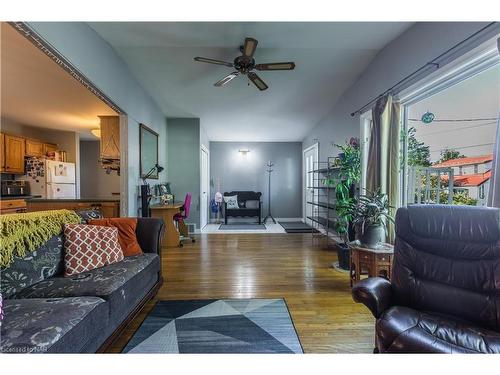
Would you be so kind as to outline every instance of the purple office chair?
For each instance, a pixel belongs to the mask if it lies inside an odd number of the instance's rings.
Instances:
[[[180,241],[179,246],[182,247],[185,240],[191,240],[194,244],[195,239],[189,235],[188,227],[185,223],[185,221],[189,216],[192,197],[192,193],[187,193],[185,198],[185,202],[182,208],[180,213],[178,213],[174,216],[174,220],[177,224],[180,234]]]

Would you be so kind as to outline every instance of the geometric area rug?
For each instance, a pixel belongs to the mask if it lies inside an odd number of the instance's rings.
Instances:
[[[148,315],[140,327],[122,351],[124,353],[303,353],[302,348],[284,299],[220,299],[205,300],[159,301]]]

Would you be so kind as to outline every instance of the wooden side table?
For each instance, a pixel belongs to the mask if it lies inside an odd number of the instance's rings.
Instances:
[[[386,278],[390,280],[391,275],[394,250],[393,245],[389,244],[382,244],[379,248],[375,249],[368,248],[357,245],[351,246],[351,255],[350,278],[351,288],[355,282],[360,280],[361,275],[365,273],[369,277],[373,277],[378,276]]]

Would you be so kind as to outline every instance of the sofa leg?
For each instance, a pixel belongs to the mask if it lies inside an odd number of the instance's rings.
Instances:
[[[373,354],[379,354],[380,353],[378,347],[375,347],[373,350]]]

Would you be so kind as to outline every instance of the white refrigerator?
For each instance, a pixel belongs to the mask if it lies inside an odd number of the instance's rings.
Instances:
[[[76,199],[76,181],[75,164],[73,163],[64,162],[49,160],[44,160],[44,162],[40,163],[36,174],[31,176],[28,172],[28,180],[30,184],[30,190],[32,195],[40,195],[46,199]]]

